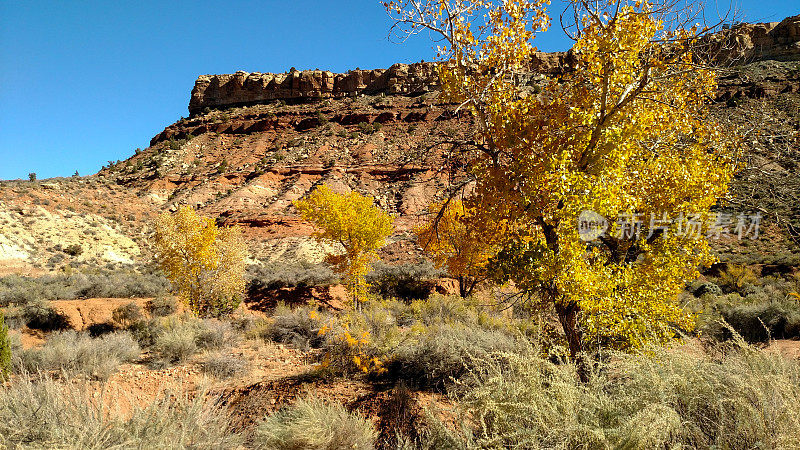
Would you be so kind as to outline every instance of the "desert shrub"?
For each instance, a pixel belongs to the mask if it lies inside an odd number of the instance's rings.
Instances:
[[[165,329],[161,321],[157,319],[150,319],[137,322],[133,324],[127,329],[142,348],[147,348],[152,347],[155,343],[156,337]]]
[[[614,354],[608,363],[593,373],[589,384],[578,383],[574,364],[554,364],[532,352],[520,355],[509,354],[502,364],[489,358],[462,384],[458,402],[466,418],[455,433],[431,415],[428,420],[434,422],[424,448],[796,448],[800,443],[800,412],[793,405],[800,403],[800,366],[797,361],[744,346],[736,350],[728,350],[719,360],[704,354],[652,348],[645,354]]]
[[[387,366],[389,376],[419,387],[446,390],[449,384],[467,374],[474,365],[476,360],[488,359],[500,353],[520,351],[523,347],[517,339],[503,332],[461,325],[441,325],[429,329],[418,341],[403,347],[393,354]]]
[[[267,338],[276,342],[294,345],[299,348],[320,348],[325,341],[325,336],[320,334],[320,330],[323,324],[316,310],[306,307],[300,307],[293,310],[283,304],[279,304],[274,312],[271,323],[265,331]]]
[[[116,308],[112,312],[112,320],[118,325],[123,328],[125,328],[143,319],[144,317],[142,310],[135,302],[131,302]]]
[[[23,316],[26,324],[29,328],[47,331],[63,330],[69,328],[69,324],[67,318],[62,314],[54,309],[47,301],[41,300],[37,300],[24,305],[23,310]]]
[[[169,326],[157,334],[154,338],[152,349],[158,356],[158,362],[167,363],[174,363],[183,362],[200,351],[196,342],[196,331],[193,327],[183,326]]]
[[[346,410],[341,404],[325,402],[314,397],[300,400],[290,407],[281,410],[267,417],[258,426],[255,432],[254,442],[259,449],[299,449],[320,450],[355,449],[372,450],[377,435],[370,421]]]
[[[83,252],[83,248],[78,244],[72,244],[64,248],[63,247],[63,252],[71,256],[78,256]]]
[[[6,326],[10,329],[17,329],[22,327],[26,325],[27,319],[25,316],[25,312],[23,307],[6,307],[4,312],[5,316],[5,322]]]
[[[372,133],[377,130],[376,129],[373,125],[367,122],[362,122],[358,123],[358,129],[363,133],[368,134]]]
[[[218,378],[229,378],[241,375],[247,372],[248,368],[248,361],[243,358],[224,353],[217,353],[208,356],[202,364],[203,371]]]
[[[71,277],[66,281],[76,283],[75,295],[71,298],[130,298],[153,297],[165,294],[169,288],[169,282],[159,273],[140,273],[132,271],[109,271],[99,274],[83,275],[79,274]]]
[[[376,299],[364,304],[360,310],[341,312],[323,320],[318,335],[324,335],[323,349],[324,353],[323,365],[335,372],[358,372],[404,380],[417,386],[443,388],[453,378],[457,378],[467,371],[472,357],[494,351],[516,349],[518,342],[528,335],[527,329],[518,322],[530,323],[529,319],[519,320],[505,317],[485,307],[456,296],[433,295],[428,301],[414,301],[409,304],[396,300],[380,301]]]
[[[11,368],[11,342],[8,333],[8,328],[5,324],[5,319],[3,311],[0,309],[0,382],[4,381],[7,377]]]
[[[233,344],[238,336],[234,331],[230,323],[213,319],[207,319],[197,323],[195,340],[199,349],[206,350],[217,349],[222,347],[227,344]]]
[[[693,292],[694,296],[701,297],[708,294],[718,296],[723,294],[722,289],[717,284],[710,282],[704,282],[699,285]]]
[[[145,408],[134,406],[131,412],[122,416],[111,404],[116,404],[102,399],[112,394],[103,392],[99,400],[84,384],[61,384],[49,378],[37,380],[22,379],[11,384],[8,388],[0,390],[0,447],[19,448],[70,448],[93,449],[120,448],[205,448],[214,449],[237,448],[242,442],[242,436],[230,430],[230,420],[225,409],[218,406],[215,399],[205,395],[190,395],[169,391]]]
[[[248,277],[247,294],[254,297],[260,291],[287,287],[299,287],[328,285],[336,283],[338,278],[327,264],[316,264],[303,261],[299,262],[267,262],[257,265],[250,265],[247,270]]]
[[[766,301],[762,300],[754,303],[747,302],[748,298],[743,302],[720,301],[714,305],[714,309],[725,322],[748,342],[765,342],[771,339],[787,339],[800,337],[797,328],[797,319],[800,315],[800,304],[792,300]],[[710,334],[717,339],[728,339],[733,336],[728,329],[717,324],[716,326],[712,325],[709,329]]]
[[[176,318],[159,321],[150,321],[138,332],[142,340],[149,339],[153,342],[151,347],[156,356],[154,363],[161,364],[177,363],[185,361],[202,350],[212,350],[220,348],[227,344],[234,342],[236,336],[230,324],[213,319],[200,319],[188,316],[181,318]]]
[[[78,374],[99,379],[105,379],[113,373],[121,363],[135,360],[140,355],[140,348],[128,332],[111,333],[97,338],[92,338],[88,334],[71,331],[56,333],[50,336],[42,347],[24,350],[16,361],[19,371],[32,372],[39,372],[60,371],[70,374]]]
[[[430,296],[432,288],[430,280],[443,276],[443,272],[439,270],[428,260],[423,263],[394,265],[379,262],[373,265],[373,269],[367,276],[367,281],[371,286],[374,292],[382,297],[387,298],[391,297],[406,300],[426,299]]]
[[[146,310],[151,317],[164,317],[176,313],[178,308],[177,302],[174,297],[168,296],[159,296],[146,302],[145,307]]]
[[[746,285],[756,283],[756,277],[753,271],[748,266],[734,264],[730,264],[719,274],[718,283],[722,290],[727,293],[732,292],[741,292],[741,289]]]
[[[11,275],[0,278],[0,306],[7,306],[13,304],[21,306],[39,300],[71,299],[97,297],[113,298],[154,297],[167,292],[170,283],[159,273],[146,271],[140,272],[133,271],[105,270],[94,273],[80,273],[49,275],[38,277],[26,277],[15,275]]]

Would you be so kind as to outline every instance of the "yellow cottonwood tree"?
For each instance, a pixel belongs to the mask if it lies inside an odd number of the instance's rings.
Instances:
[[[191,206],[183,206],[175,213],[164,212],[154,223],[155,231],[153,241],[156,252],[156,259],[178,295],[193,312],[201,317],[226,315],[236,309],[243,298],[245,285],[244,275],[247,253],[240,229],[236,227],[219,228],[212,218],[201,216]]]
[[[431,254],[437,267],[446,269],[449,275],[457,279],[459,283],[459,290],[461,297],[467,298],[479,283],[489,278],[488,265],[489,259],[497,253],[496,243],[492,242],[491,236],[498,235],[502,232],[502,224],[493,223],[489,224],[476,220],[475,208],[466,206],[461,200],[454,199],[448,202],[434,203],[429,208],[430,218],[414,230],[418,242],[424,250]]]
[[[393,232],[393,217],[374,205],[373,198],[353,192],[346,194],[339,194],[333,191],[328,186],[324,185],[312,191],[307,198],[293,202],[302,217],[316,226],[319,230],[314,233],[314,237],[321,241],[340,245],[344,253],[327,255],[326,260],[343,276],[345,284],[357,305],[365,297],[367,287],[365,279],[373,261],[377,259],[376,250],[383,246],[386,238]]]
[[[532,69],[533,37],[549,25],[545,0],[527,1],[408,0],[388,3],[388,11],[397,19],[396,28],[410,34],[424,29],[440,34],[445,42],[439,71],[446,99],[472,111],[478,132],[477,154],[470,164],[478,182],[470,203],[489,220],[509,223],[500,252],[492,259],[497,271],[540,303],[555,308],[572,356],[579,359],[588,341],[621,348],[637,347],[648,341],[665,341],[675,336],[675,328],[691,329],[694,322],[676,301],[684,281],[696,276],[698,266],[711,262],[704,233],[680,233],[685,224],[675,218],[706,217],[710,207],[725,195],[735,165],[724,137],[706,110],[715,93],[716,79],[713,71],[696,63],[694,52],[697,36],[707,30],[682,24],[672,1],[574,0],[564,18],[575,17],[574,23],[566,27],[574,39],[575,66],[560,78],[541,76],[540,93],[522,87]],[[588,243],[578,231],[578,217],[588,209],[609,222],[609,232]],[[618,217],[633,217],[636,234]]]

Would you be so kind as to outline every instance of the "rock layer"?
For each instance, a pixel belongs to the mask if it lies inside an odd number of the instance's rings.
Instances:
[[[339,98],[361,94],[416,95],[438,89],[439,82],[434,63],[421,62],[412,64],[395,64],[388,69],[354,70],[341,74],[320,70],[302,71],[292,70],[288,73],[278,74],[239,71],[233,74],[203,75],[196,80],[188,110],[193,117],[207,108],[218,109],[258,104],[276,100],[297,101],[330,98]],[[800,59],[800,15],[772,23],[740,24],[709,36],[703,41],[710,57],[720,64],[740,64],[769,59],[786,61]],[[532,59],[532,69],[539,73],[557,75],[569,70],[575,63],[575,58],[571,51],[550,53],[536,53]]]

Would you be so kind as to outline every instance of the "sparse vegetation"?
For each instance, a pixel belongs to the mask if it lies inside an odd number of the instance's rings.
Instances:
[[[462,384],[457,398],[464,414],[459,432],[453,433],[442,423],[432,427],[433,432],[424,448],[484,448],[489,447],[562,448],[792,448],[800,445],[800,413],[791,406],[800,401],[800,365],[793,361],[740,344],[733,348],[727,348],[719,359],[703,354],[650,348],[647,354],[630,355],[614,353],[607,363],[597,368],[588,385],[576,382],[576,367],[571,364],[555,364],[530,352],[522,355],[508,354],[502,362],[487,360]]]
[[[153,362],[158,366],[184,362],[201,351],[208,350],[216,350],[236,343],[237,336],[229,323],[219,321],[215,319],[200,319],[189,316],[175,316],[157,320],[153,320],[142,324],[133,332],[139,342],[151,349],[155,356]]]
[[[366,419],[349,412],[340,404],[327,402],[312,397],[300,400],[292,406],[279,411],[268,417],[257,427],[254,440],[257,448],[276,450],[304,449],[325,450],[341,449],[372,450],[377,435],[371,423]]]
[[[203,371],[215,377],[224,379],[239,376],[246,373],[249,366],[248,361],[242,358],[231,355],[227,353],[216,353],[208,356],[202,364]]]
[[[103,270],[94,272],[50,275],[35,277],[28,277],[16,275],[10,275],[0,278],[0,306],[6,306],[10,305],[23,306],[37,300],[49,300],[91,298],[117,298],[154,297],[167,292],[169,285],[168,281],[159,273],[145,271],[139,272],[128,270]]]
[[[175,390],[169,390],[145,407],[134,406],[129,414],[121,414],[109,396],[125,396],[125,394],[107,390],[98,399],[82,384],[62,383],[48,377],[31,380],[24,378],[15,382],[8,388],[0,389],[0,446],[35,448],[73,448],[94,449],[119,448],[202,448],[215,449],[234,448],[242,443],[244,437],[231,431],[227,412],[217,405],[214,398],[202,394],[188,395]]]
[[[139,357],[140,348],[128,332],[116,332],[93,338],[86,333],[81,333],[70,330],[51,335],[42,347],[23,351],[16,360],[17,370],[30,373],[49,372],[63,372],[72,376],[81,375],[98,379],[107,379],[117,368],[121,363],[133,361]]]

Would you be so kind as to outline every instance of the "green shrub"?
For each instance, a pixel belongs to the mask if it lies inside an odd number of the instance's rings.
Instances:
[[[693,294],[697,297],[701,297],[708,294],[716,296],[719,296],[723,294],[722,289],[717,284],[710,282],[706,282],[701,284],[694,290]]]
[[[722,301],[715,304],[714,309],[720,316],[727,323],[748,342],[765,342],[771,339],[788,339],[800,337],[796,324],[800,313],[800,306],[797,302],[790,300],[783,300],[779,301],[763,301],[756,303]],[[717,326],[711,328],[712,336],[721,339],[729,339],[731,335],[730,331],[723,327]]]
[[[5,324],[5,320],[4,313],[0,309],[0,382],[4,381],[7,378],[11,368],[11,342],[8,333],[8,328]]]
[[[389,376],[403,381],[413,386],[442,390],[446,390],[450,384],[470,372],[476,360],[489,359],[500,353],[519,351],[523,348],[518,340],[501,331],[495,331],[460,325],[442,325],[431,328],[416,342],[399,348],[391,358],[388,367]]]
[[[229,323],[213,319],[200,319],[188,316],[182,318],[163,321],[149,321],[145,327],[138,331],[141,340],[152,340],[151,347],[156,356],[155,362],[160,364],[179,363],[185,361],[202,350],[213,350],[235,342],[237,336]]]
[[[69,324],[67,318],[62,314],[54,309],[49,302],[42,300],[37,300],[24,305],[23,310],[23,316],[26,324],[29,328],[47,331],[63,330],[69,328]]]
[[[298,348],[320,348],[327,338],[318,332],[322,326],[322,321],[317,317],[312,317],[314,309],[304,307],[300,307],[293,310],[283,304],[279,304],[274,313],[272,318],[272,322],[267,329],[265,337],[273,341],[281,343],[290,344]]]
[[[457,401],[465,416],[461,426],[454,432],[431,416],[432,426],[424,448],[765,448],[798,448],[800,444],[800,412],[796,407],[800,399],[800,365],[797,361],[745,347],[726,351],[720,359],[693,352],[674,351],[658,348],[647,349],[647,353],[634,355],[614,353],[607,363],[594,372],[588,384],[578,383],[574,364],[557,365],[530,352],[523,355],[509,355],[501,364],[495,359],[487,359],[461,387]]]
[[[133,361],[139,357],[140,348],[128,332],[116,332],[93,338],[85,333],[79,333],[71,331],[56,333],[50,336],[42,347],[24,350],[16,361],[19,371],[36,373],[37,372],[62,371],[73,375],[78,374],[99,379],[107,379],[117,368],[121,363]]]
[[[303,261],[298,263],[280,262],[270,262],[258,265],[252,265],[247,268],[248,280],[247,293],[252,297],[265,290],[276,289],[286,287],[310,287],[338,283],[338,278],[327,264],[314,264]]]
[[[370,123],[366,122],[360,122],[358,125],[358,129],[363,133],[367,134],[371,133],[375,131],[375,129]]]
[[[429,261],[419,264],[410,264],[392,265],[378,262],[373,266],[373,270],[367,275],[367,281],[371,286],[374,292],[384,298],[395,298],[407,300],[427,299],[430,295],[433,287],[430,280],[441,277],[445,274]]]
[[[153,317],[165,317],[175,313],[178,308],[177,301],[172,296],[161,296],[147,301],[145,305],[146,311]]]
[[[216,449],[239,448],[243,440],[241,435],[230,430],[230,420],[226,410],[218,406],[216,399],[202,394],[190,395],[168,390],[156,401],[143,408],[136,406],[128,413],[123,415],[113,406],[115,402],[102,400],[112,394],[103,392],[100,400],[84,385],[71,383],[61,384],[49,378],[36,380],[21,379],[0,390],[0,448],[69,448],[92,449],[123,448],[201,448]]]
[[[297,449],[320,450],[336,450],[341,449],[372,450],[377,435],[369,420],[349,412],[339,403],[327,403],[315,398],[309,398],[300,400],[292,406],[281,410],[268,417],[258,425],[254,438],[254,442],[258,448],[281,450]]]

